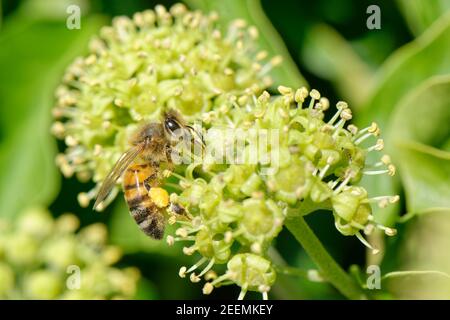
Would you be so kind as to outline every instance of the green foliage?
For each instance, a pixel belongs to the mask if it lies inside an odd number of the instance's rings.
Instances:
[[[363,123],[370,120],[379,122],[381,128],[386,128],[386,124],[391,115],[391,111],[405,94],[430,76],[442,74],[446,74],[450,72],[450,61],[446,53],[450,50],[450,13],[449,13],[436,22],[430,29],[420,37],[394,53],[381,68],[376,75],[376,84],[373,92],[364,107],[365,111],[359,118],[358,122]]]
[[[394,108],[407,94],[423,81],[434,75],[444,75],[450,73],[450,61],[446,53],[450,50],[450,12],[441,18],[422,35],[411,43],[400,49],[391,56],[377,73],[373,92],[364,107],[364,111],[356,116],[357,123],[362,125],[370,121],[378,122],[382,130],[388,128]],[[399,187],[398,182],[380,177],[375,177],[364,184],[372,194],[388,193],[398,193]],[[392,206],[389,210],[375,211],[382,223],[391,224],[397,219],[400,209]],[[390,136],[386,138],[386,148],[388,152],[393,151],[394,147]]]
[[[353,108],[361,107],[369,92],[372,85],[372,71],[365,61],[357,54],[352,46],[338,32],[328,25],[321,24],[311,28],[304,42],[304,49],[302,53],[302,57],[305,62],[308,69],[323,78],[332,82],[343,96],[347,97],[348,101]],[[353,68],[347,68],[350,64]]]
[[[410,92],[396,107],[389,125],[389,129],[393,151],[393,157],[398,160],[401,179],[406,192],[407,210],[413,212],[419,212],[431,207],[450,207],[450,186],[448,178],[450,174],[450,152],[442,149],[442,145],[447,141],[450,136],[450,76],[441,77],[433,77]]]
[[[411,30],[415,35],[419,35],[423,32],[429,27],[443,14],[450,9],[450,1],[446,0],[397,0],[400,9],[406,20]]]
[[[15,216],[24,205],[37,204],[50,204],[59,190],[59,176],[54,164],[56,153],[56,145],[48,129],[51,124],[51,107],[53,103],[53,91],[65,66],[75,55],[80,53],[88,38],[102,23],[102,19],[94,18],[84,21],[84,28],[79,31],[71,31],[65,28],[65,24],[40,20],[30,21],[18,14],[10,21],[6,21],[0,37],[0,67],[2,71],[0,75],[0,94],[2,106],[0,110],[1,127],[0,154],[0,166],[3,171],[0,181],[0,216]]]

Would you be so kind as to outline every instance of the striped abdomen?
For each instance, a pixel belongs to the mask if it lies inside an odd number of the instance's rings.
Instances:
[[[159,183],[158,177],[156,169],[149,164],[132,164],[126,170],[123,177],[123,187],[126,201],[128,205],[131,215],[144,233],[153,238],[158,239],[162,239],[164,234],[165,222],[164,214],[163,213],[164,209],[157,206],[150,198],[148,192],[153,187],[158,187]]]

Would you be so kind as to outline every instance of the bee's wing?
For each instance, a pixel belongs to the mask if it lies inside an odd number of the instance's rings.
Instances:
[[[95,202],[93,208],[96,209],[99,204],[106,198],[116,183],[116,182],[127,168],[136,158],[142,151],[145,147],[145,142],[131,148],[124,153],[119,159],[103,182],[101,187],[99,191]]]

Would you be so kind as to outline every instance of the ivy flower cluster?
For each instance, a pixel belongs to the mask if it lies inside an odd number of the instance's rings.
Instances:
[[[211,110],[216,103],[216,98],[224,93],[241,94],[245,92],[258,93],[272,83],[268,73],[273,67],[281,62],[279,56],[268,60],[266,51],[259,51],[255,41],[258,36],[258,31],[241,20],[233,21],[223,33],[217,24],[218,14],[203,15],[200,11],[190,12],[181,4],[175,4],[169,11],[160,5],[153,10],[136,13],[132,18],[124,17],[114,18],[111,26],[101,28],[99,36],[93,38],[89,47],[90,53],[85,57],[76,59],[66,72],[62,83],[56,91],[56,105],[53,111],[55,119],[52,129],[53,134],[64,140],[68,149],[57,157],[57,163],[66,178],[76,174],[81,181],[93,180],[98,184],[92,191],[79,194],[79,203],[86,207],[96,194],[100,183],[106,176],[113,164],[128,147],[128,136],[141,121],[159,120],[162,109],[173,108],[181,112],[188,121],[200,114]],[[116,189],[105,202],[106,206],[118,194]]]
[[[241,287],[240,299],[249,290],[262,292],[264,299],[275,280],[275,272],[266,252],[282,228],[284,221],[291,216],[303,215],[320,208],[330,209],[333,213],[337,230],[345,236],[354,235],[374,253],[379,252],[364,239],[363,234],[369,234],[375,228],[381,229],[388,235],[395,235],[395,230],[375,223],[370,204],[375,203],[382,207],[399,200],[398,196],[381,196],[369,198],[365,188],[356,185],[364,175],[384,174],[395,175],[395,169],[387,155],[381,156],[379,161],[371,165],[365,164],[368,153],[382,151],[384,141],[379,138],[380,130],[374,122],[367,128],[360,129],[353,125],[346,125],[352,117],[352,111],[345,102],[338,102],[336,106],[337,111],[325,121],[325,112],[331,104],[317,90],[297,89],[279,86],[279,95],[272,97],[265,90],[260,96],[227,96],[218,108],[203,115],[204,124],[209,130],[220,127],[259,130],[269,130],[279,132],[277,140],[269,140],[265,150],[258,149],[259,159],[256,163],[216,164],[207,161],[195,162],[188,166],[184,176],[180,176],[181,193],[172,195],[170,200],[187,208],[191,216],[187,221],[174,215],[168,221],[180,223],[175,236],[167,236],[169,245],[177,241],[187,242],[183,252],[188,255],[197,253],[202,257],[191,267],[181,267],[180,277],[189,275],[190,281],[197,282],[204,276],[207,281],[203,289],[204,294],[208,294],[217,286],[228,283],[235,283]],[[254,154],[255,144],[251,134],[237,134],[225,142],[225,147],[236,145],[244,146],[240,156],[246,159]],[[206,145],[213,150],[224,148],[224,141],[219,139],[209,139],[206,133]],[[218,277],[215,272],[210,272],[216,264],[226,264],[228,270]],[[272,157],[268,154],[278,154],[277,161],[262,161]]]
[[[75,233],[79,226],[79,219],[72,214],[64,214],[55,220],[48,211],[40,208],[31,208],[23,212],[15,223],[5,220],[0,220],[0,299],[129,299],[134,297],[140,275],[138,270],[132,267],[119,269],[112,266],[121,258],[121,252],[119,248],[107,244],[107,230],[103,224],[94,224],[84,228]]]
[[[176,109],[191,124],[199,122],[202,126],[194,125],[197,131],[202,131],[207,153],[198,161],[179,166],[172,176],[170,184],[177,183],[179,190],[170,195],[168,222],[178,226],[175,233],[166,237],[168,245],[184,242],[183,254],[199,256],[195,265],[180,267],[179,277],[187,277],[193,282],[206,281],[202,291],[208,295],[217,287],[228,284],[237,284],[241,289],[240,300],[250,291],[260,292],[265,300],[276,279],[276,272],[267,251],[287,220],[296,215],[305,215],[317,209],[327,209],[332,212],[337,230],[345,236],[355,236],[376,254],[377,250],[363,238],[376,227],[393,236],[396,230],[375,223],[371,205],[385,206],[398,201],[399,196],[383,195],[369,197],[366,190],[357,184],[364,175],[395,174],[395,168],[387,155],[381,155],[376,163],[367,163],[369,153],[382,151],[383,143],[377,123],[364,128],[358,128],[351,123],[352,111],[345,102],[337,102],[334,114],[327,114],[331,103],[316,90],[279,86],[277,95],[271,96],[266,90],[271,84],[269,70],[281,62],[279,57],[268,58],[266,51],[259,51],[255,41],[258,31],[241,20],[233,21],[224,32],[219,31],[216,14],[205,15],[197,11],[190,11],[178,3],[168,11],[162,6],[134,15],[132,19],[121,17],[114,19],[111,27],[104,27],[90,45],[90,55],[76,60],[69,68],[57,93],[57,103],[54,109],[55,122],[52,128],[54,134],[65,141],[68,149],[57,157],[57,162],[65,176],[76,174],[81,181],[93,180],[97,185],[91,190],[78,195],[80,205],[87,206],[96,195],[99,186],[121,154],[128,148],[128,138],[142,121],[159,120],[160,114],[168,108]],[[214,156],[225,150],[234,150],[235,161],[216,162]],[[264,147],[255,146],[255,132],[274,137],[266,139]],[[211,135],[207,133],[225,129],[239,133],[229,135]],[[105,207],[117,195],[117,187],[104,203]],[[181,206],[186,210],[184,215],[169,210]]]

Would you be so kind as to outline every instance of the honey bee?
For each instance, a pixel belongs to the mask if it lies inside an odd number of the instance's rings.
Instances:
[[[204,142],[201,136],[192,127],[187,125],[180,115],[172,109],[164,112],[162,122],[149,123],[145,124],[133,134],[130,140],[131,147],[121,156],[103,182],[98,193],[94,206],[94,210],[104,201],[115,185],[118,179],[123,176],[123,191],[130,213],[142,231],[147,235],[155,239],[163,239],[166,220],[165,213],[170,204],[168,192],[161,187],[164,178],[161,168],[161,164],[167,164],[169,168],[173,168],[173,162],[171,157],[173,144],[177,141],[176,137],[186,131],[196,134],[190,136],[198,141],[199,137],[203,148]],[[174,205],[172,209],[176,214],[182,214],[185,210],[178,205]]]

